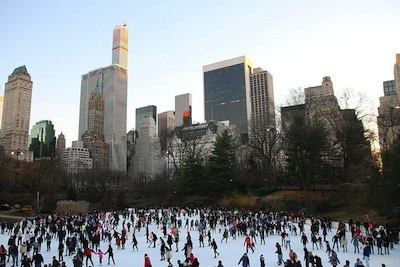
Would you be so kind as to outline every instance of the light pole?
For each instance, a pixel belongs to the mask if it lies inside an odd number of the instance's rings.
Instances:
[[[12,155],[16,155],[17,164],[16,164],[18,168],[19,164],[18,166],[19,162],[19,156],[24,154],[23,153],[19,148],[15,151],[13,149],[11,152]]]

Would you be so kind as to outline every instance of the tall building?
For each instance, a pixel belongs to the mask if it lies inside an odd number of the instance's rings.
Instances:
[[[251,128],[254,130],[258,129],[261,130],[274,129],[276,128],[275,117],[274,91],[273,88],[273,78],[271,74],[267,71],[265,71],[261,68],[255,68],[250,76],[250,88],[251,110]]]
[[[1,125],[3,112],[4,96],[0,96],[0,131],[1,129]],[[0,135],[1,137],[1,132]]]
[[[204,91],[204,112],[206,121],[214,120],[219,121],[229,120],[231,124],[236,125],[241,133],[248,134],[248,124],[251,115],[250,84],[249,78],[252,73],[252,62],[245,56],[235,58],[208,65],[203,67]]]
[[[66,146],[66,140],[64,134],[61,132],[58,136],[57,140],[56,141],[56,156],[59,160],[60,158],[61,153]]]
[[[141,122],[139,129],[139,137],[137,138],[135,147],[134,164],[133,168],[134,170],[134,180],[146,180],[154,178],[162,172],[163,164],[161,153],[160,143],[157,137],[157,132],[155,122],[152,116],[146,116]]]
[[[112,59],[112,64],[117,64],[126,69],[128,68],[128,31],[127,26],[128,25],[124,24],[122,25],[118,25],[114,27],[113,32],[113,38]]]
[[[383,86],[384,96],[379,98],[380,104],[378,111],[378,116],[377,120],[378,124],[379,141],[381,146],[381,152],[383,152],[388,149],[389,149],[400,133],[400,54],[396,54],[396,61],[394,65],[394,80],[384,81]]]
[[[175,127],[184,126],[186,127],[191,125],[192,123],[192,95],[189,93],[185,93],[187,94],[183,94],[175,96]]]
[[[108,155],[107,146],[105,142],[104,133],[104,99],[102,94],[99,89],[99,85],[97,84],[93,91],[90,94],[89,100],[88,115],[88,130],[83,134],[82,138],[84,145],[84,147],[89,149],[89,152],[93,161],[93,169],[108,169]]]
[[[98,84],[99,90],[103,93],[104,101],[104,136],[108,149],[109,169],[126,172],[127,162],[126,130],[127,112],[127,87],[128,75],[127,64],[122,61],[123,57],[114,57],[112,65],[94,70],[86,74],[82,75],[81,84],[80,110],[79,121],[79,129],[78,136],[81,140],[82,136],[88,129],[89,124],[88,119],[89,99],[91,90]],[[118,35],[120,37],[114,36],[113,40],[118,39],[124,39],[123,43],[127,48],[128,40],[127,42],[128,31],[125,24],[122,31],[114,31],[114,35]],[[124,49],[114,49],[114,51],[119,51],[120,55],[128,51]]]
[[[161,149],[162,151],[166,151],[167,147],[167,139],[168,133],[172,132],[174,130],[175,124],[175,112],[173,111],[165,111],[167,112],[159,113],[158,116],[158,136],[160,140],[161,145]]]
[[[19,151],[23,152],[19,156],[20,159],[29,161],[33,159],[32,153],[28,153],[30,115],[31,109],[32,89],[33,83],[25,65],[15,69],[9,77],[7,82],[5,85],[3,114],[1,130],[2,130],[1,143],[6,154],[10,154],[14,151]]]
[[[135,124],[136,129],[138,132],[140,137],[140,132],[139,130],[141,122],[144,118],[151,116],[155,122],[156,127],[157,125],[157,107],[153,105],[148,105],[148,106],[137,108],[136,107]]]
[[[38,122],[32,126],[31,133],[29,137],[29,151],[33,151],[35,159],[54,158],[56,155],[56,147],[55,149],[56,142],[56,138],[55,133],[54,126],[51,121],[47,120],[43,120]]]

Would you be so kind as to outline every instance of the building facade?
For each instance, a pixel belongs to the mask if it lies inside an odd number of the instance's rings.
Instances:
[[[66,146],[66,140],[64,134],[61,132],[58,136],[57,140],[56,141],[56,156],[59,160],[60,158],[60,156],[63,150]]]
[[[22,151],[18,158],[21,160],[31,161],[33,158],[33,153],[28,153],[29,139],[29,130],[32,94],[33,83],[25,65],[15,69],[8,79],[7,83],[5,84],[2,122],[1,131],[1,136],[0,140],[5,152],[7,155],[14,151]]]
[[[52,159],[56,157],[56,139],[54,126],[51,121],[47,120],[43,120],[38,122],[32,126],[31,133],[29,137],[29,151],[33,151],[35,159]]]
[[[189,92],[185,94],[175,96],[175,126],[178,127],[182,126],[186,127],[191,125],[192,123],[192,96]]]
[[[104,135],[108,150],[108,155],[109,161],[108,165],[111,170],[126,172],[127,164],[127,147],[126,142],[127,112],[127,87],[128,75],[127,64],[122,61],[125,56],[115,56],[112,61],[113,65],[94,70],[86,74],[82,75],[81,84],[80,109],[79,122],[79,130],[78,135],[81,141],[82,136],[88,129],[89,123],[88,119],[89,103],[89,99],[91,91],[98,84],[104,98]],[[121,39],[121,43],[128,44],[127,38],[128,34],[127,29],[125,24],[123,31],[114,31],[114,34],[120,33],[118,38],[114,36],[113,40],[117,39]],[[118,52],[122,54],[128,51],[121,47],[118,49],[113,49],[113,53]]]
[[[248,124],[251,114],[250,91],[250,75],[253,69],[252,62],[246,56],[242,56],[212,64],[203,67],[204,95],[204,116],[206,121],[214,120],[219,121],[229,120],[231,124],[236,125],[241,133],[248,134]]]
[[[250,82],[251,116],[251,127],[252,131],[261,130],[274,129],[276,128],[275,117],[274,91],[273,88],[273,78],[271,74],[267,71],[265,71],[261,68],[255,68],[250,76]]]
[[[167,141],[169,133],[170,133],[174,130],[175,124],[175,112],[173,111],[165,111],[167,112],[159,113],[158,116],[158,136],[160,140],[161,145],[161,149],[163,152],[166,151],[167,147]]]
[[[394,80],[386,81],[383,82],[383,86],[384,96],[379,98],[380,105],[378,109],[378,116],[377,120],[378,124],[379,141],[381,150],[381,152],[385,152],[385,150],[389,149],[400,133],[400,54],[396,54],[396,61],[394,65]]]
[[[0,132],[1,130],[1,125],[3,112],[4,100],[4,96],[0,96]],[[1,131],[0,133],[0,138],[1,136]]]
[[[112,64],[116,64],[126,69],[128,68],[128,31],[127,26],[128,25],[124,24],[122,25],[118,25],[114,27],[113,32],[113,38],[112,59]]]
[[[162,162],[160,143],[157,137],[157,131],[154,119],[150,116],[144,118],[141,122],[139,129],[139,136],[136,140],[134,160],[134,167],[133,165],[134,173],[134,179],[138,181],[144,181],[154,179],[157,175],[161,174],[163,167],[163,160]]]
[[[104,99],[102,94],[99,89],[99,85],[97,84],[94,90],[90,94],[89,100],[88,117],[88,130],[83,134],[82,139],[85,148],[88,148],[90,154],[93,161],[93,169],[108,169],[108,153],[107,146],[105,142],[104,133]]]
[[[71,175],[75,175],[92,169],[92,159],[90,158],[90,154],[88,149],[83,147],[83,141],[72,141],[72,147],[63,149],[61,156],[61,162],[63,170],[66,174]]]
[[[135,122],[135,126],[140,136],[139,130],[141,122],[144,118],[151,116],[155,122],[156,127],[157,125],[157,107],[153,105],[148,105],[148,106],[137,108],[136,107]]]

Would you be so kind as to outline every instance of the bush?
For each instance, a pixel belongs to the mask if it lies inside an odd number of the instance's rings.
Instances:
[[[236,193],[228,194],[230,195],[225,195],[220,201],[221,206],[226,207],[233,207],[250,208],[254,208],[259,207],[259,198],[249,194],[246,195],[235,192]]]
[[[58,201],[56,206],[56,212],[61,213],[70,213],[74,214],[85,213],[89,211],[89,206],[90,206],[89,202],[81,201],[64,200],[62,201]]]

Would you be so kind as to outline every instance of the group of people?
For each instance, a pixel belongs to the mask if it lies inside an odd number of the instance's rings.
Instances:
[[[355,264],[369,267],[369,260],[372,254],[389,254],[399,240],[399,233],[397,229],[369,224],[350,221],[346,224],[339,222],[332,239],[327,241],[328,233],[334,231],[330,218],[317,219],[313,218],[306,219],[303,214],[293,214],[282,212],[269,212],[242,210],[228,210],[207,208],[199,209],[188,209],[170,208],[168,209],[147,209],[141,210],[129,209],[117,212],[92,211],[86,214],[72,215],[55,214],[33,219],[25,219],[12,223],[4,223],[0,225],[1,234],[9,236],[7,245],[0,245],[0,267],[6,266],[11,259],[9,266],[40,267],[46,262],[47,267],[71,266],[75,267],[94,266],[93,255],[97,255],[99,265],[103,264],[103,257],[107,256],[107,264],[115,264],[114,249],[125,250],[129,239],[133,251],[139,251],[138,233],[145,235],[148,249],[153,249],[159,246],[160,252],[160,261],[166,261],[169,267],[173,265],[171,260],[173,252],[183,251],[182,258],[176,261],[177,267],[199,267],[199,259],[195,256],[193,235],[198,235],[198,249],[205,248],[205,242],[212,251],[211,255],[218,260],[218,267],[223,267],[217,241],[223,245],[238,239],[243,240],[245,252],[238,262],[244,267],[250,267],[249,253],[255,253],[256,244],[265,245],[269,236],[279,236],[281,242],[276,242],[277,264],[290,267],[307,266],[321,267],[325,249],[330,265],[339,267],[340,261],[337,251],[347,252],[347,235],[351,233],[351,242],[354,247],[354,253],[363,253]],[[292,247],[292,239],[298,239],[303,248],[304,256],[302,260]],[[48,253],[55,242],[57,251],[50,261],[41,255],[43,245]],[[144,259],[144,267],[152,267],[149,255],[146,253]],[[260,266],[265,267],[265,257],[260,255]],[[283,248],[287,251],[287,259],[284,260]],[[185,238],[180,237],[181,232],[186,232]],[[64,257],[68,257],[72,261],[68,264]],[[100,247],[107,247],[103,252]],[[216,240],[218,235],[222,238]],[[360,252],[360,246],[364,246]],[[314,253],[318,251],[319,256]]]

